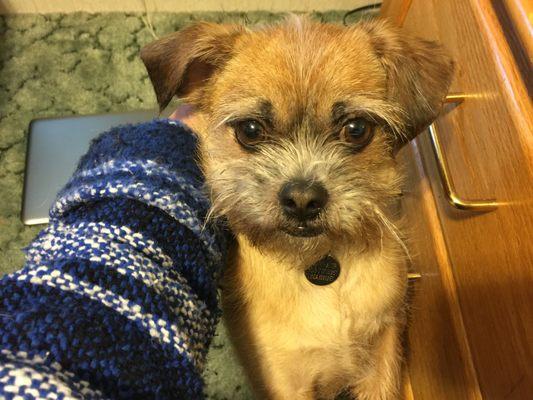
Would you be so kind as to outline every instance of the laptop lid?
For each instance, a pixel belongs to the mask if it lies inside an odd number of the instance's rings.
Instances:
[[[87,152],[91,140],[103,132],[117,125],[145,122],[157,117],[156,111],[144,110],[124,113],[81,116],[72,116],[61,118],[36,119],[30,123],[27,150],[22,209],[22,222],[27,225],[43,224],[48,222],[48,212],[59,191],[67,182],[73,173],[81,156]]]

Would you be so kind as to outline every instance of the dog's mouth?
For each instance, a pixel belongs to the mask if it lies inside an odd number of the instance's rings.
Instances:
[[[294,226],[282,226],[281,229],[282,231],[291,236],[298,237],[303,237],[307,238],[314,237],[318,236],[324,233],[324,229],[322,227],[314,226],[310,226],[304,223]]]

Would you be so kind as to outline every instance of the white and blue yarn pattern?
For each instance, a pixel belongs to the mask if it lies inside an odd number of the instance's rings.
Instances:
[[[203,398],[202,370],[219,315],[217,292],[217,280],[224,264],[228,234],[212,226],[202,226],[209,204],[202,191],[203,180],[196,162],[196,139],[193,133],[181,124],[166,120],[155,120],[145,124],[117,127],[97,138],[80,162],[75,174],[59,195],[50,213],[50,222],[26,250],[27,260],[23,269],[0,280],[0,398],[4,399],[199,399]]]

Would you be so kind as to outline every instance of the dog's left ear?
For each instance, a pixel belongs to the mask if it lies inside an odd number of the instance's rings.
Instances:
[[[146,67],[155,91],[159,106],[161,111],[166,107],[174,95],[181,97],[186,97],[206,84],[215,71],[223,66],[231,56],[234,44],[238,36],[243,33],[245,28],[239,25],[227,25],[201,22],[189,26],[179,31],[166,36],[145,46],[141,51],[140,55]]]
[[[397,103],[404,113],[405,128],[400,137],[395,138],[395,147],[398,148],[414,137],[424,129],[438,116],[452,79],[454,68],[454,63],[441,46],[436,43],[409,36],[400,30],[381,20],[366,22],[362,26],[369,36],[371,43],[387,74],[387,89],[389,99]]]

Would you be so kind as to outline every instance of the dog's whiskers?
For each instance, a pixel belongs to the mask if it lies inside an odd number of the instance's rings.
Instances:
[[[401,236],[399,229],[390,220],[380,209],[377,205],[369,202],[365,202],[370,208],[370,209],[378,218],[389,231],[397,242],[402,248],[404,252],[410,261],[412,260],[409,250]]]

